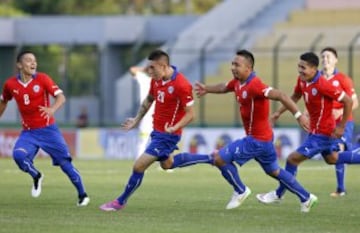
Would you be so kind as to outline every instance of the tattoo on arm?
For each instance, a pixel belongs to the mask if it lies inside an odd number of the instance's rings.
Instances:
[[[137,117],[136,118],[140,120],[141,119],[143,118],[149,109],[154,99],[152,96],[148,95],[147,97],[142,103],[137,114]]]

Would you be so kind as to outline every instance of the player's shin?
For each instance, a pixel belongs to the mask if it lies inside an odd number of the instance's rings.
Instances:
[[[201,154],[200,154],[180,153],[176,155],[175,155],[173,159],[173,164],[171,168],[182,167],[184,167],[194,165],[200,163],[204,163],[213,164],[213,158],[211,155]]]
[[[60,166],[63,172],[68,176],[70,180],[78,191],[78,195],[80,196],[85,194],[85,191],[80,174],[77,169],[73,166],[71,162],[66,162],[60,165]]]
[[[341,163],[350,164],[360,164],[360,150],[356,149],[352,151],[346,151],[339,153],[337,162],[335,163],[338,164],[343,164]]]
[[[278,176],[279,177],[277,177],[281,184],[281,186],[282,186],[298,196],[301,201],[302,202],[306,201],[309,197],[310,193],[305,190],[296,179],[293,175],[286,171],[282,169],[281,168]],[[278,189],[277,192],[278,197],[282,197],[278,193]]]

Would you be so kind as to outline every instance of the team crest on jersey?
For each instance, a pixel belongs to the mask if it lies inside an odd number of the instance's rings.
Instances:
[[[33,86],[33,90],[35,93],[39,92],[40,88],[40,86],[39,85],[35,85]]]
[[[174,87],[173,86],[169,86],[168,89],[168,93],[171,94],[174,92]]]
[[[245,99],[247,97],[247,93],[248,92],[244,91],[242,93],[242,98]]]
[[[333,86],[338,87],[340,85],[338,80],[335,80],[332,82]]]
[[[317,95],[317,91],[318,92],[316,88],[312,88],[312,92],[311,90],[313,96]]]

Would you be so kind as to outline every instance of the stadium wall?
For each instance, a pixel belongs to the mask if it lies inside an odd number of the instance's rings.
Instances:
[[[327,9],[327,10],[331,9],[335,10],[344,9],[349,9],[360,8],[360,1],[358,0],[307,0],[306,3],[306,8],[309,9],[318,9],[323,10]]]
[[[69,147],[72,156],[77,159],[107,159],[130,160],[135,159],[137,152],[138,135],[138,130],[132,130],[128,132],[118,129],[91,128],[83,129],[62,130],[63,135]],[[215,150],[220,148],[229,143],[245,136],[245,132],[243,128],[188,128],[183,131],[182,139],[179,144],[179,150],[183,152],[196,153],[211,153]],[[306,136],[306,132],[297,127],[291,128],[276,128],[274,131],[274,142],[277,153],[279,159],[285,159],[290,152],[294,151],[302,142]],[[0,158],[7,158],[12,157],[12,151],[16,141],[20,133],[20,129],[3,129],[0,133]],[[39,151],[38,157],[45,158],[49,156],[45,151]],[[359,132],[354,135],[354,142],[358,143],[360,136]]]

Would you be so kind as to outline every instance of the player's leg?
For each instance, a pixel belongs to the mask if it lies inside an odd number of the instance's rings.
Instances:
[[[77,206],[86,206],[91,201],[87,194],[79,171],[76,169],[72,163],[72,159],[67,145],[61,133],[56,125],[52,125],[43,129],[41,129],[41,133],[37,133],[32,136],[37,137],[40,142],[40,146],[43,150],[49,154],[52,159],[54,166],[60,166],[61,169],[67,176],[76,189],[78,195],[78,199]]]
[[[292,177],[296,177],[297,173],[297,169],[299,164],[308,158],[304,156],[300,153],[296,151],[294,151],[288,156],[285,167],[285,171],[291,175]],[[284,195],[287,188],[287,186],[282,182],[280,182],[280,184],[278,188],[276,190],[276,194],[280,199]],[[280,171],[282,170],[284,169],[280,169]]]
[[[153,163],[158,160],[159,162],[168,160],[170,154],[177,148],[177,144],[180,139],[180,136],[174,135],[170,135],[162,133],[156,132],[151,133],[151,141],[146,149],[144,154],[139,157],[135,162],[133,167],[133,171],[123,192],[118,198],[110,202],[104,204],[100,206],[100,209],[104,211],[115,211],[124,208],[127,202],[130,197],[137,189],[141,185],[145,170]]]
[[[259,154],[256,159],[260,164],[264,171],[270,176],[278,180],[280,184],[293,193],[299,197],[301,204],[301,212],[309,212],[312,207],[317,203],[317,197],[305,190],[301,184],[297,181],[294,175],[287,171],[281,168],[278,164],[276,152],[273,143],[263,143],[263,153]],[[264,203],[268,200],[275,202],[282,200],[277,196],[276,192],[272,192],[269,194],[259,194],[256,196],[258,200]],[[305,157],[298,153],[293,153],[288,157],[290,164],[300,163]],[[272,193],[273,199],[267,197]]]
[[[173,169],[173,168],[190,166],[201,163],[213,164],[213,158],[211,154],[196,154],[184,153],[180,153],[173,156],[172,159],[170,168]]]
[[[344,181],[345,179],[345,164],[335,164],[335,170],[337,185],[336,191],[330,194],[330,196],[335,197],[337,197],[344,196],[346,192],[345,187]],[[350,121],[346,123],[346,125],[345,130],[342,138],[341,139],[342,143],[341,144],[341,151],[351,151],[352,149],[352,139],[354,127],[354,122]]]
[[[23,131],[20,135],[14,147],[13,152],[13,158],[16,163],[21,170],[29,174],[33,179],[33,183],[31,191],[31,195],[34,197],[39,197],[41,193],[42,183],[44,176],[41,172],[36,169],[33,163],[33,159],[34,159],[39,149],[34,140],[35,139],[30,136],[29,131]]]
[[[243,184],[241,180],[236,166],[233,162],[235,160],[235,156],[241,154],[241,149],[244,144],[244,139],[240,140],[237,140],[220,149],[221,150],[213,152],[214,161],[214,165],[220,170],[222,175],[229,184],[233,187],[234,191],[232,196],[229,202],[226,207],[226,209],[232,209],[237,207],[241,205],[251,193],[251,191],[248,187]],[[240,158],[235,161],[242,165],[252,158],[247,158],[241,159]]]

